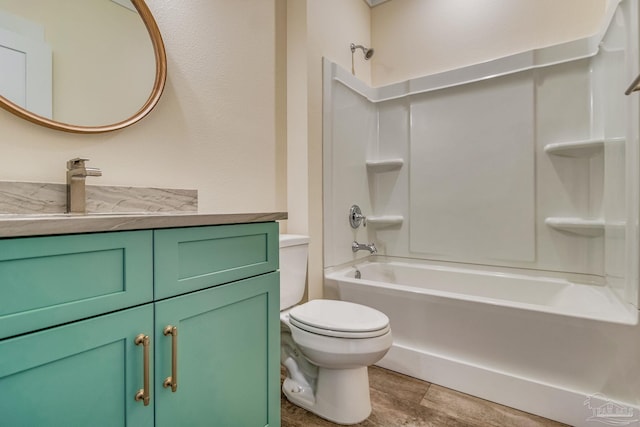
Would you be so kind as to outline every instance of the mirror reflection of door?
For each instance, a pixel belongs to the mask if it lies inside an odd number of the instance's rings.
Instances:
[[[0,0],[0,28],[28,39],[41,41],[50,47],[52,66],[48,67],[52,76],[51,82],[52,102],[51,112],[46,114],[29,106],[29,99],[25,108],[28,112],[61,123],[79,126],[103,126],[124,121],[136,114],[150,97],[156,79],[156,63],[153,43],[144,21],[130,0]],[[27,94],[45,92],[43,87],[32,88],[29,80]],[[26,66],[35,58],[36,54],[29,50],[26,59]],[[9,46],[16,52],[24,52],[24,46]],[[28,69],[25,76],[30,77],[32,73]]]
[[[9,26],[7,17],[0,11],[0,93],[12,102],[43,117],[52,118],[52,56],[50,47],[45,43],[43,32],[37,25],[24,22],[18,24],[12,19],[13,24]]]

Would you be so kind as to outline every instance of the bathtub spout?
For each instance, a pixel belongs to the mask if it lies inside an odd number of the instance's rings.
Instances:
[[[354,253],[359,251],[360,250],[367,250],[372,254],[373,254],[377,253],[377,249],[374,243],[362,244],[358,243],[357,241],[353,241],[352,246],[352,250]]]

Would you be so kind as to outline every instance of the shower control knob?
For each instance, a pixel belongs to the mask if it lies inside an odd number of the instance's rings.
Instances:
[[[351,227],[355,229],[359,227],[361,223],[366,227],[366,217],[362,213],[360,207],[357,205],[352,205],[349,212],[349,220]]]

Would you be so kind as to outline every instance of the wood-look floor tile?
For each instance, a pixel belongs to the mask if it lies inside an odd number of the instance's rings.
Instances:
[[[395,397],[414,403],[420,403],[429,388],[430,383],[389,370],[374,366],[368,367],[370,389],[388,393],[392,390]]]
[[[281,427],[332,427],[336,425],[315,415],[308,411],[289,402],[284,394],[281,394]]]
[[[392,389],[386,392],[379,390],[371,389],[372,409],[372,413],[369,418],[358,425],[365,427],[394,427],[398,426],[417,427],[435,427],[440,426],[463,427],[469,427],[466,423],[460,421],[455,418],[443,413],[436,408],[425,407],[415,402],[410,402],[400,397],[396,396]]]
[[[566,425],[557,422],[479,398],[440,386],[432,384],[420,404],[426,407],[435,408],[470,425],[488,427],[492,426],[499,427],[509,426],[528,427],[557,427]]]
[[[470,425],[442,414],[430,408],[422,407],[418,404],[407,404],[398,399],[389,398],[389,395],[373,389],[371,393],[373,411],[367,420],[354,425],[360,427],[436,427],[440,426],[463,427],[470,427]],[[314,414],[292,404],[282,394],[281,415],[281,427],[334,427],[338,425],[319,417]]]
[[[460,393],[385,369],[373,366],[369,368],[369,377],[372,408],[372,413],[368,419],[356,425],[362,427],[464,427],[515,426],[520,427],[537,426],[563,426],[561,424]],[[338,425],[321,418],[289,402],[282,393],[281,398],[281,427],[333,427]]]

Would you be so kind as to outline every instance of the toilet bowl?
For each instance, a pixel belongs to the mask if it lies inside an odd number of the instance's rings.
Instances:
[[[335,423],[342,424],[354,424],[365,420],[371,412],[367,367],[379,361],[391,347],[392,339],[388,316],[374,309],[361,305],[343,301],[317,299],[298,305],[303,296],[306,274],[306,260],[308,240],[307,236],[282,235],[280,239],[281,295],[281,362],[288,372],[282,390],[289,401]]]

